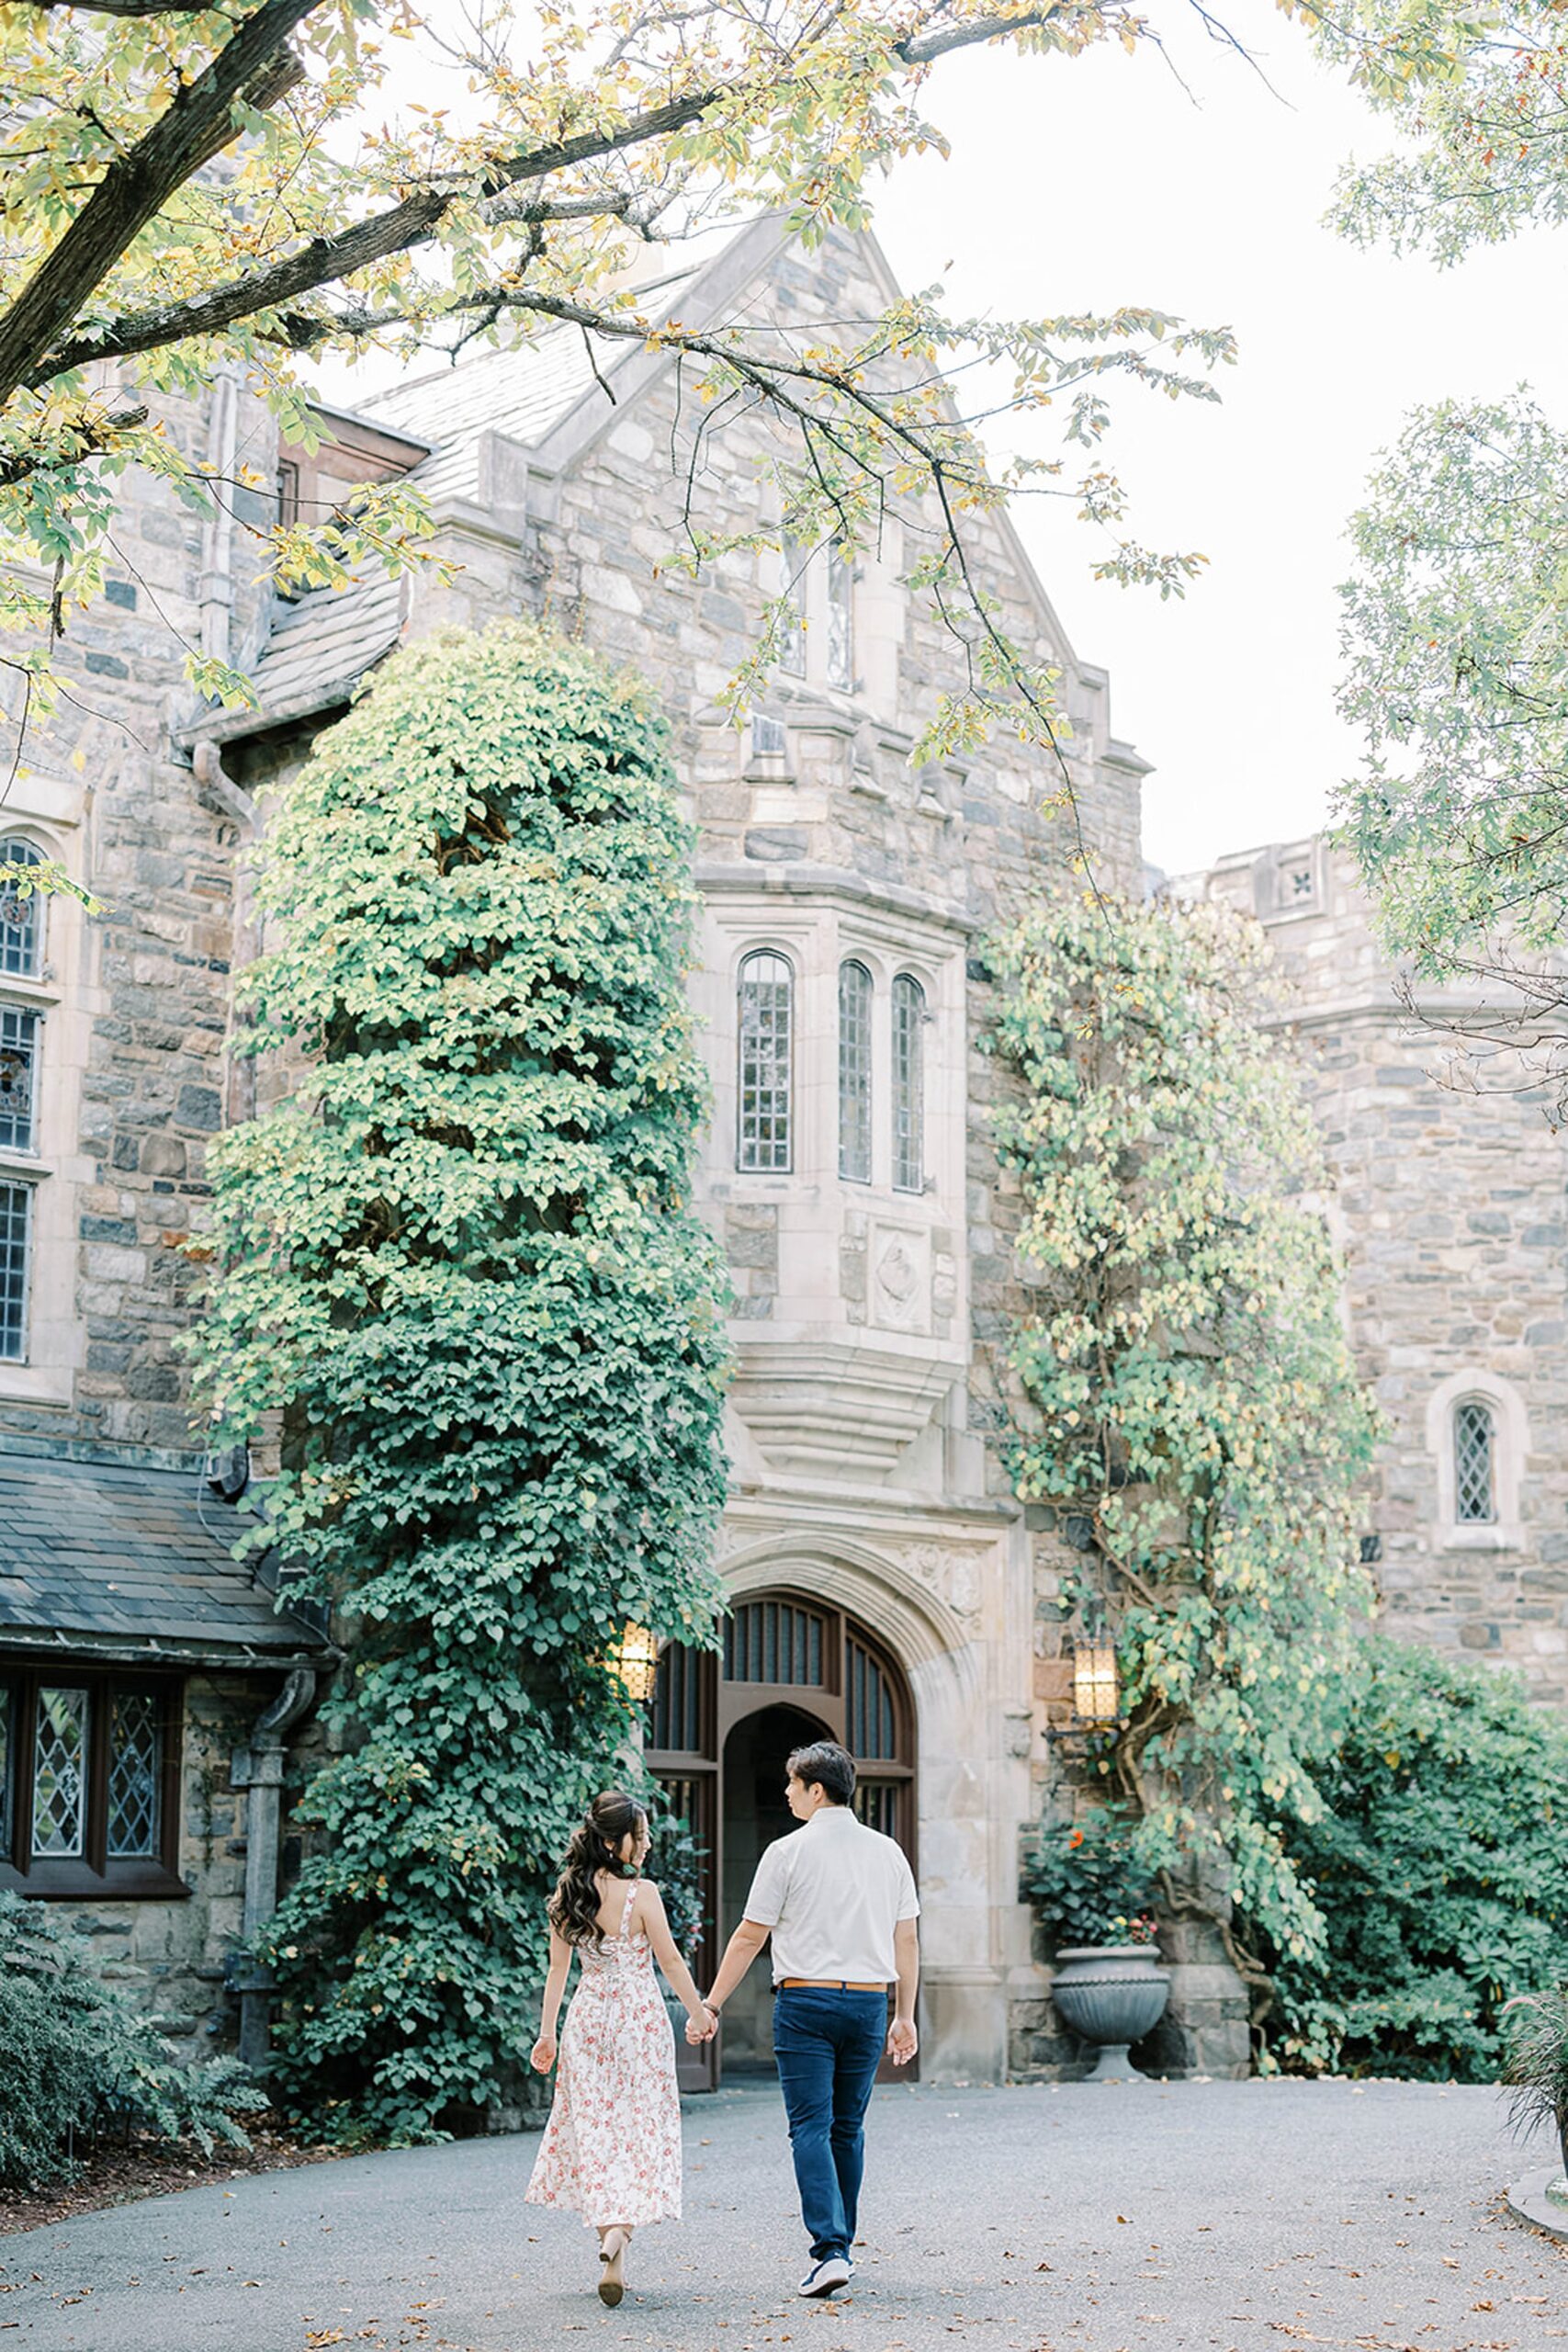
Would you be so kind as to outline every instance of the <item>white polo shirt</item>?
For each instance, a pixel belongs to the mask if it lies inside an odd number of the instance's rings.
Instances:
[[[849,1806],[824,1805],[795,1831],[772,1843],[764,1851],[745,1905],[744,1917],[772,1929],[772,1971],[775,1984],[784,1978],[835,1979],[854,1983],[892,1983],[896,1980],[895,1924],[919,1916],[919,1905],[909,1863],[896,1841],[862,1825]]]

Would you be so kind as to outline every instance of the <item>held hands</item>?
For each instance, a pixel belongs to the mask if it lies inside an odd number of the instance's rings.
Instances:
[[[887,2043],[887,2054],[896,2067],[906,2064],[916,2056],[918,2047],[918,2034],[913,2019],[895,2018],[888,2033]]]
[[[534,2070],[541,2074],[548,2073],[557,2061],[557,2041],[555,2036],[541,2034],[534,2045],[530,2054],[530,2064]]]
[[[685,2032],[688,2044],[699,2046],[712,2040],[718,2030],[718,2014],[705,2003],[699,2015],[689,2014]]]

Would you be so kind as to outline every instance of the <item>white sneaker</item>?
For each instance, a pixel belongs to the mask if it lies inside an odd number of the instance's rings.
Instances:
[[[829,2256],[816,2262],[800,2283],[798,2291],[802,2297],[818,2298],[829,2295],[849,2283],[853,2274],[853,2265],[843,2256]]]

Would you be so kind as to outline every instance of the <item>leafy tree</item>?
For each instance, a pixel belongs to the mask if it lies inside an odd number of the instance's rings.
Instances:
[[[1371,484],[1368,503],[1353,521],[1357,569],[1345,592],[1347,663],[1339,699],[1368,746],[1359,772],[1341,793],[1343,833],[1378,899],[1384,936],[1430,978],[1469,980],[1483,999],[1480,1011],[1450,1016],[1505,1079],[1568,1086],[1568,975],[1558,954],[1568,906],[1568,672],[1563,620],[1568,612],[1568,435],[1523,394],[1495,403],[1446,402],[1415,413]],[[1497,1065],[1496,1048],[1529,1047],[1522,1063]]]
[[[1414,1645],[1376,1639],[1359,1645],[1336,1705],[1333,1750],[1312,1770],[1322,1807],[1297,1815],[1287,1829],[1288,1850],[1325,1921],[1325,1942],[1313,1954],[1276,1951],[1272,2036],[1278,2056],[1288,2065],[1429,2079],[1495,2080],[1508,2041],[1507,2006],[1514,1997],[1547,1994],[1561,1982],[1568,1898],[1568,1728],[1529,1699],[1516,1678],[1449,1661]]]
[[[1231,1928],[1233,1903],[1283,1951],[1320,1951],[1325,1929],[1284,1826],[1321,1805],[1310,1769],[1365,1590],[1355,1566],[1356,1489],[1376,1434],[1339,1326],[1337,1270],[1313,1193],[1325,1182],[1315,1134],[1289,1057],[1255,1023],[1269,986],[1262,935],[1226,911],[1095,899],[1032,911],[991,951],[1001,1000],[994,1046],[1022,1084],[996,1112],[998,1151],[1022,1186],[1018,1256],[1029,1293],[1010,1349],[1024,1396],[1012,1452],[1019,1494],[1054,1508],[1081,1550],[1063,1605],[1115,1633],[1124,1680],[1125,1727],[1097,1758],[1103,1784],[1142,1809],[1135,1858],[1165,1871],[1171,1903],[1215,1919],[1247,1977],[1266,1988],[1259,1951]]]
[[[586,1795],[615,1774],[631,1713],[608,1658],[626,1621],[701,1643],[723,1597],[710,1555],[723,1493],[724,1281],[715,1244],[690,1205],[691,1163],[705,1096],[685,997],[690,854],[660,720],[635,683],[525,623],[449,633],[400,653],[346,719],[321,739],[268,828],[259,887],[277,943],[242,979],[244,1053],[305,1059],[288,1093],[214,1147],[214,1269],[197,1355],[227,1441],[281,1419],[281,1459],[262,1534],[350,1627],[351,1667],[329,1703],[340,1749],[307,1787],[299,1817],[321,1834],[268,1932],[281,1986],[283,2088],[355,2130],[407,2138],[447,2127],[494,2096],[543,1962],[541,1897]]]
[[[1443,262],[1456,261],[1478,243],[1499,241],[1528,226],[1568,220],[1568,40],[1555,0],[1511,0],[1508,6],[1471,7],[1450,0],[1354,0],[1331,13],[1308,4],[1302,12],[1324,54],[1348,69],[1372,107],[1391,116],[1400,138],[1393,153],[1344,173],[1336,210],[1341,228],[1362,243],[1388,239],[1399,251],[1427,251]]]
[[[1523,392],[1490,401],[1440,401],[1411,415],[1353,525],[1358,567],[1345,593],[1343,713],[1365,734],[1367,753],[1340,797],[1345,836],[1378,900],[1386,944],[1430,979],[1466,981],[1483,1008],[1459,1020],[1498,1079],[1568,1085],[1568,981],[1549,948],[1562,937],[1566,862],[1562,843],[1568,529],[1563,512],[1565,433]],[[1476,246],[1568,218],[1568,32],[1554,0],[1522,0],[1504,10],[1466,10],[1448,0],[1353,0],[1349,10],[1314,17],[1321,48],[1348,68],[1403,135],[1393,154],[1344,175],[1336,214],[1345,234],[1455,262]],[[1528,1059],[1510,1073],[1495,1049],[1521,1047]]]
[[[0,150],[9,193],[0,258],[0,537],[21,559],[0,589],[0,620],[29,637],[15,654],[36,711],[47,708],[57,635],[98,591],[117,474],[144,466],[198,505],[236,494],[159,422],[160,395],[197,390],[229,366],[265,394],[290,439],[310,433],[297,366],[302,355],[457,346],[474,336],[564,326],[604,344],[656,346],[687,358],[696,437],[739,407],[764,411],[781,428],[777,477],[792,538],[807,547],[870,535],[890,501],[922,507],[926,532],[914,572],[968,636],[967,676],[943,716],[950,741],[1001,707],[1044,737],[1055,725],[1051,673],[1009,637],[969,574],[962,528],[1039,466],[992,477],[954,395],[983,362],[989,413],[1057,404],[1068,442],[1087,451],[1081,481],[1060,489],[1110,535],[1100,569],[1178,591],[1200,559],[1152,554],[1122,536],[1122,495],[1097,452],[1114,376],[1213,398],[1205,371],[1232,354],[1228,334],[1189,334],[1150,310],[1005,323],[948,318],[931,291],[900,300],[881,316],[785,334],[754,314],[691,323],[626,285],[628,254],[757,207],[783,209],[807,240],[868,222],[875,176],[900,156],[941,142],[921,105],[931,69],[950,52],[987,42],[1070,57],[1108,40],[1136,48],[1150,28],[1124,0],[849,0],[849,5],[666,7],[623,0],[522,10],[502,0],[442,27],[375,0],[246,0],[205,9],[183,0],[22,0],[0,11]],[[288,581],[341,581],[355,563],[416,561],[424,512],[397,482],[359,489],[331,513],[268,530],[243,513],[261,561]],[[200,691],[243,701],[244,682],[218,660],[193,651],[187,666]],[[703,564],[729,547],[694,524],[686,560]],[[399,70],[423,100],[398,107]]]

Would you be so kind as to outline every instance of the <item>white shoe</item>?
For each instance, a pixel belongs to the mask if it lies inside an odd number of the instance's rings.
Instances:
[[[802,2297],[818,2298],[831,2294],[850,2282],[853,2275],[853,2264],[842,2256],[829,2256],[816,2262],[800,2283],[798,2291]]]

